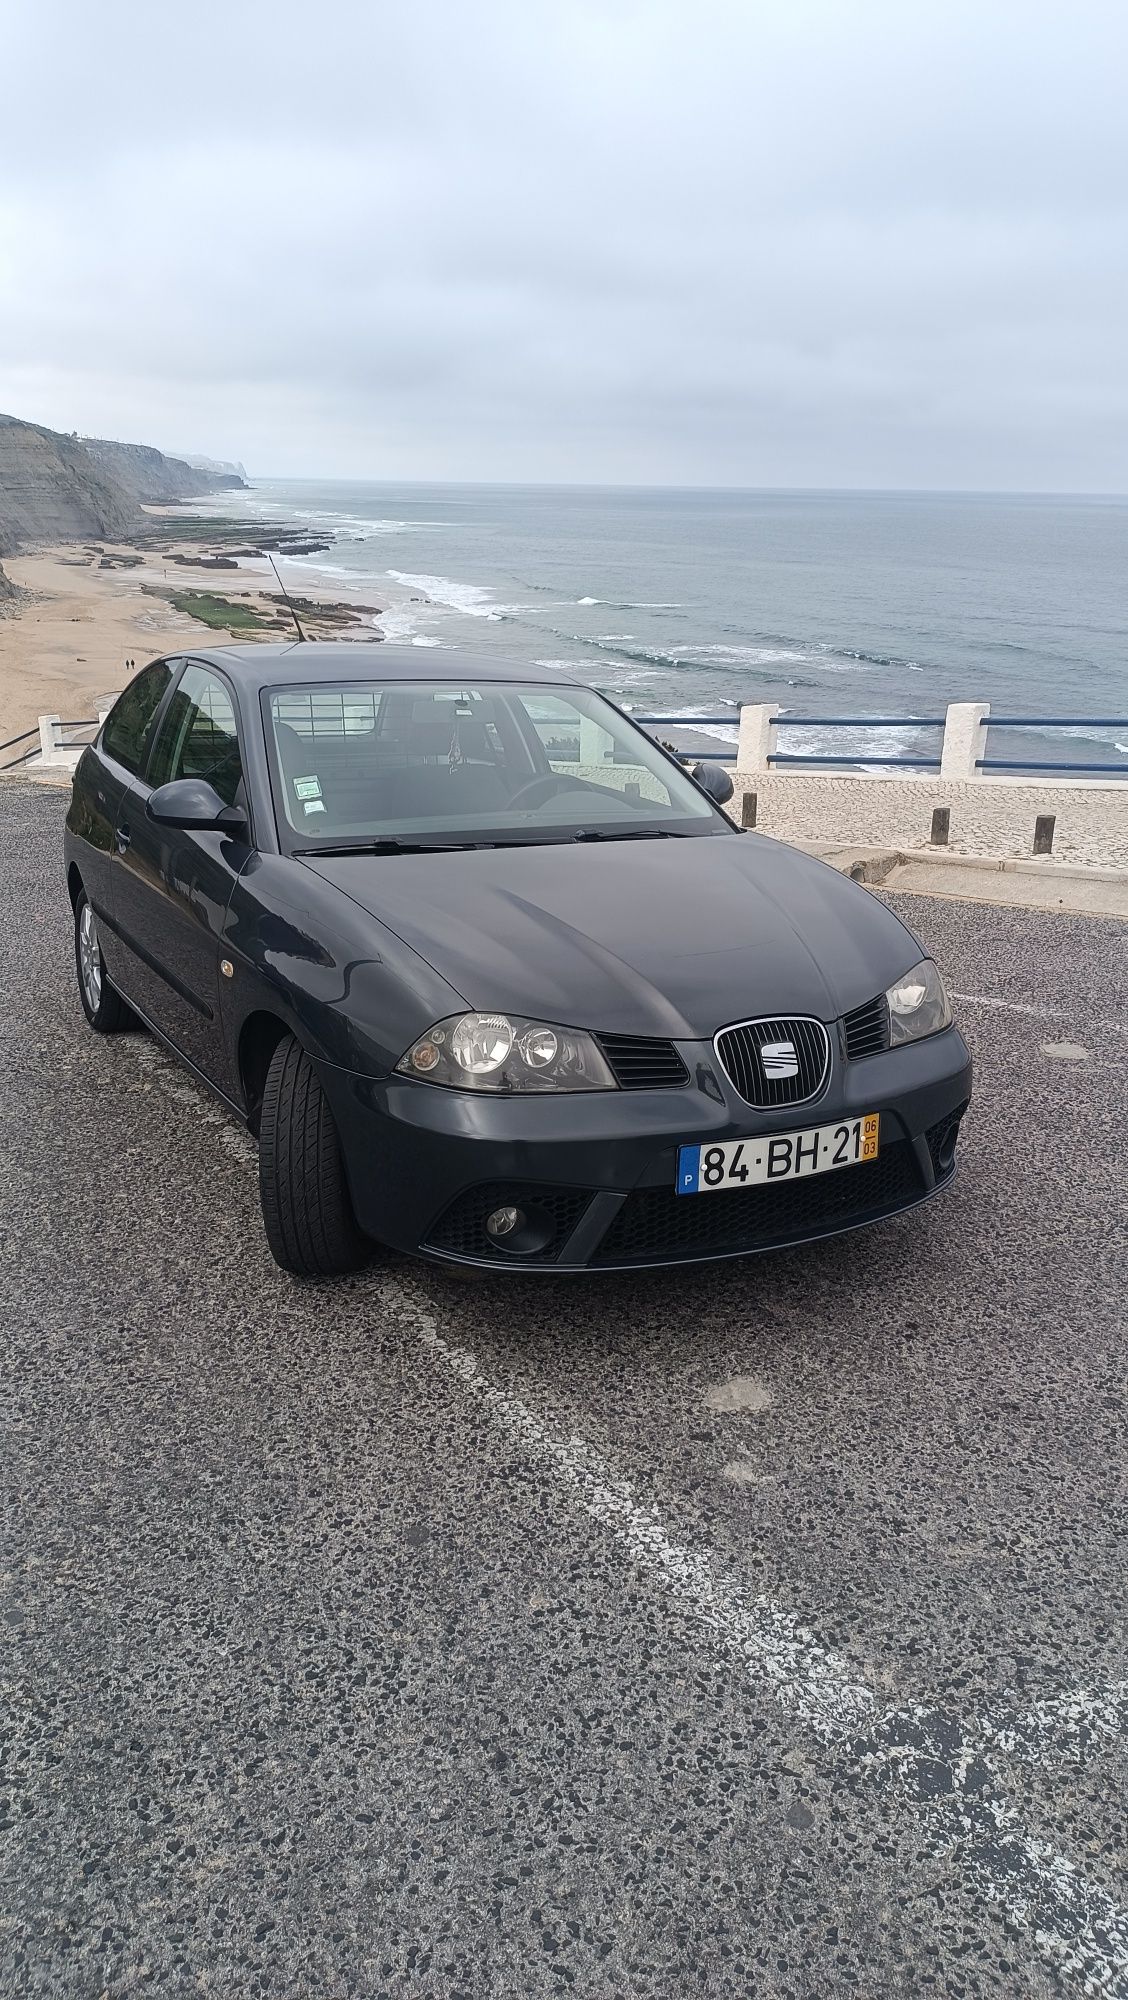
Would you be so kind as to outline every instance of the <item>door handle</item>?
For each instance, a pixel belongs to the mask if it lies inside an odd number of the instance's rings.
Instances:
[[[127,850],[131,843],[131,831],[128,825],[123,823],[116,828],[115,839],[118,852],[121,853]]]

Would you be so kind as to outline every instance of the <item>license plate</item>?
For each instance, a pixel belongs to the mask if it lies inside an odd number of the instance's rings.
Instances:
[[[676,1190],[679,1195],[699,1194],[804,1177],[866,1162],[877,1157],[879,1145],[879,1114],[867,1114],[854,1120],[785,1134],[760,1135],[742,1140],[706,1145],[682,1145],[678,1151]]]

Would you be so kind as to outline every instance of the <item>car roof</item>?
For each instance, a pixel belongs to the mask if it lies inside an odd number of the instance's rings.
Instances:
[[[329,683],[356,681],[515,682],[578,685],[576,677],[562,670],[537,663],[498,659],[454,649],[423,647],[385,643],[294,641],[283,644],[246,644],[212,648],[184,647],[193,659],[221,666],[248,688],[323,681]]]

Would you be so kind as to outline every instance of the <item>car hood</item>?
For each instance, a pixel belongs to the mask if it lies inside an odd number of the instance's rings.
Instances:
[[[728,1023],[760,1015],[809,1013],[827,1021],[875,996],[902,975],[920,954],[909,932],[883,903],[829,867],[767,837],[737,836],[499,848],[428,855],[312,857],[305,864],[412,946],[474,1010],[502,1010],[608,1032],[700,1040]]]

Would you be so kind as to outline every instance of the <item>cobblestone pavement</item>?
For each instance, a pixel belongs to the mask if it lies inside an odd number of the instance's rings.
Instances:
[[[901,773],[896,776],[774,770],[756,774],[733,774],[737,794],[729,812],[739,823],[742,793],[756,793],[758,830],[782,840],[923,850],[931,846],[933,808],[947,807],[950,819],[946,852],[982,859],[1032,857],[1036,820],[1045,815],[1054,817],[1053,858],[1067,865],[1128,870],[1128,780],[1062,782],[989,778],[963,782]]]
[[[1116,922],[896,898],[948,970],[979,1067],[956,1187],[924,1211],[815,1249],[677,1275],[471,1286],[398,1260],[337,1283],[299,1287],[272,1266],[258,1226],[253,1146],[146,1035],[91,1036],[76,1003],[59,854],[63,796],[18,783],[1,790],[0,1302],[3,1306],[3,1818],[0,1994],[22,1995],[417,1996],[808,2000],[1128,1993],[1128,1759],[1125,1732],[1125,927]]]

